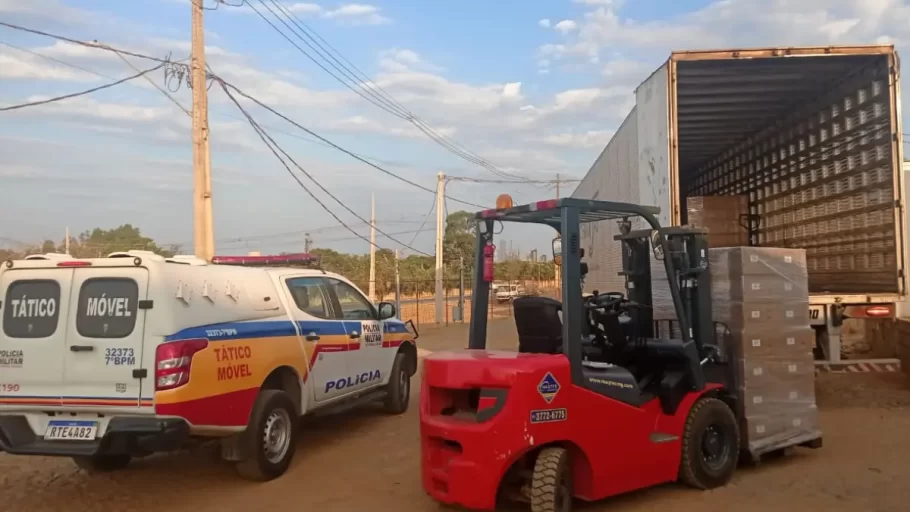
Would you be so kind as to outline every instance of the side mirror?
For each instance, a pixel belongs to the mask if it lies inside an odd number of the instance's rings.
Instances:
[[[553,261],[556,266],[561,266],[561,252],[562,254],[561,238],[557,237],[552,240],[552,245]]]
[[[397,311],[395,305],[391,303],[385,302],[381,302],[379,305],[379,319],[383,320],[396,317]]]
[[[664,255],[662,243],[662,238],[658,230],[652,230],[650,238],[652,249],[655,259],[660,260],[664,260]]]

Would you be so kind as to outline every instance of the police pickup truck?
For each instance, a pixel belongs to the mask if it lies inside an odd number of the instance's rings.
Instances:
[[[36,255],[0,265],[0,449],[11,454],[68,456],[86,470],[107,471],[125,467],[132,458],[181,448],[192,438],[220,438],[222,458],[235,462],[241,477],[265,481],[284,474],[295,452],[298,418],[303,415],[382,401],[387,412],[399,415],[408,409],[411,379],[417,368],[416,331],[398,319],[393,303],[372,303],[353,283],[341,276],[311,268],[312,256],[216,257],[211,263],[191,257],[165,258],[147,251],[128,251],[94,259],[78,259],[58,254]]]

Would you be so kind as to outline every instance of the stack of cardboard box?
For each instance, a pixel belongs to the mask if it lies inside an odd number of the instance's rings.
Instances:
[[[749,245],[748,231],[742,224],[742,216],[748,213],[748,197],[740,195],[732,196],[695,196],[687,198],[687,225],[694,227],[706,228],[708,232],[707,237],[709,248],[745,246]]]
[[[808,277],[804,250],[754,247],[712,248],[709,253],[711,271],[714,320],[729,328],[727,352],[729,359],[736,362],[735,373],[744,423],[742,427],[743,447],[756,454],[821,438],[815,400],[813,351],[815,336],[808,319]]]

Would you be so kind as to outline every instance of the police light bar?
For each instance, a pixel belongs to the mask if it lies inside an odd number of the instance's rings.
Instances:
[[[280,266],[303,265],[318,265],[319,257],[306,253],[291,254],[268,256],[215,256],[212,260],[212,264],[228,265],[251,266]]]

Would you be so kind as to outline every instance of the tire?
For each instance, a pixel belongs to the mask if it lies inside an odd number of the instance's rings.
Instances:
[[[237,462],[236,469],[243,478],[255,481],[268,481],[283,475],[291,464],[296,448],[298,419],[296,406],[285,391],[271,389],[265,389],[260,391],[255,403],[247,429],[242,435],[242,447],[247,459]]]
[[[740,435],[737,420],[729,406],[720,400],[713,398],[700,398],[692,407],[687,418],[683,434],[681,459],[678,477],[680,481],[691,487],[704,490],[720,487],[729,483],[737,466],[740,452]]]
[[[410,397],[411,380],[411,375],[409,370],[406,356],[402,353],[398,353],[395,358],[391,372],[389,381],[386,386],[386,396],[384,404],[385,411],[390,414],[402,414],[408,410]]]
[[[559,447],[549,447],[541,450],[536,459],[531,482],[531,512],[570,512],[572,508],[573,485],[569,455],[566,449]]]
[[[132,458],[129,454],[97,454],[92,456],[87,456],[73,457],[73,460],[78,467],[90,473],[95,473],[110,472],[122,469],[128,466]]]

